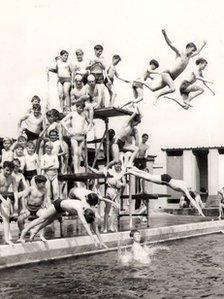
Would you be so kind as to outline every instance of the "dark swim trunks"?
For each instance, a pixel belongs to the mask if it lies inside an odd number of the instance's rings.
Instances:
[[[108,82],[109,83],[107,78],[105,78],[104,82],[105,86]],[[114,80],[114,78],[109,78],[112,84],[113,84]]]
[[[180,86],[179,90],[181,95],[185,95],[188,96],[190,92],[186,90],[191,84],[189,81],[185,80],[185,82],[184,80]]]
[[[165,183],[169,183],[172,178],[170,175],[166,174],[162,174],[161,177],[161,181]]]
[[[30,171],[26,170],[25,169],[24,174],[25,178],[30,182],[31,182],[32,178],[37,175],[37,171],[35,170],[28,170]]]
[[[27,129],[25,129],[25,133],[27,136],[27,141],[33,141],[38,139],[39,138],[39,134],[32,132]]]
[[[167,70],[163,72],[169,74],[172,79],[173,80],[177,79],[176,78],[173,74],[169,73],[171,72]]]
[[[54,200],[52,204],[54,205],[55,209],[57,212],[58,214],[59,212],[59,214],[64,212],[61,207],[61,202],[64,200],[59,198],[55,200],[55,202]]]
[[[118,139],[116,143],[118,146],[119,150],[122,151],[124,147],[125,143],[125,142],[120,139]],[[115,145],[115,142],[113,142],[114,143]]]

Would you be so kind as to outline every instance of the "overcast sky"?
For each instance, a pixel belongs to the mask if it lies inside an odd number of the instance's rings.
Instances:
[[[204,73],[205,77],[214,82],[213,88],[217,93],[213,96],[207,91],[193,102],[193,108],[185,111],[171,101],[161,99],[156,107],[152,105],[154,95],[149,91],[145,90],[145,100],[140,106],[143,116],[143,121],[139,128],[141,133],[146,132],[150,134],[151,153],[158,154],[160,147],[170,147],[223,145],[224,128],[223,115],[224,108],[223,75],[222,69],[224,65],[223,22],[223,1],[211,0],[165,1],[137,0],[104,0],[40,1],[29,0],[25,1],[1,1],[1,16],[0,20],[1,38],[1,82],[0,87],[1,117],[0,136],[16,136],[16,122],[25,112],[30,104],[30,98],[35,94],[39,95],[44,103],[47,95],[46,66],[54,66],[54,58],[63,48],[70,52],[70,61],[74,61],[75,49],[80,48],[84,50],[86,59],[93,55],[93,45],[100,43],[105,47],[104,56],[109,64],[112,54],[120,54],[122,61],[117,69],[123,78],[134,79],[139,76],[152,58],[156,59],[160,62],[161,70],[166,68],[174,62],[175,57],[174,53],[166,44],[161,33],[161,28],[166,28],[168,35],[175,45],[182,50],[189,41],[195,42],[199,47],[205,39],[208,43],[199,56],[208,59],[208,66]],[[116,83],[116,88],[119,94],[116,102],[120,104],[131,99],[132,93],[130,85],[123,83]],[[50,98],[52,106],[58,107],[58,103],[55,74],[52,74],[50,80]],[[177,89],[181,79],[185,78],[193,67],[195,58],[176,82]],[[114,128],[118,128],[122,122],[122,118],[110,121]],[[178,91],[174,96],[179,97]]]

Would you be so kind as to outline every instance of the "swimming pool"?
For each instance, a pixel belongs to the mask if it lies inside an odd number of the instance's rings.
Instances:
[[[5,270],[0,272],[0,297],[5,299],[12,298],[90,298],[148,298],[152,299],[163,298],[224,298],[224,234],[216,234],[195,238],[180,240],[173,242],[166,243],[167,250],[158,249],[155,254],[151,257],[152,261],[150,265],[146,266],[122,266],[117,261],[117,254],[113,252],[76,259],[70,259],[59,261],[55,261],[44,264],[35,265]]]

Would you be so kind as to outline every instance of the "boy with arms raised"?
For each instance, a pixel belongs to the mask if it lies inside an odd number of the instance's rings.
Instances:
[[[154,91],[162,90],[157,94],[155,103],[157,102],[158,98],[167,94],[171,93],[175,91],[175,86],[174,81],[186,68],[191,58],[194,57],[199,54],[206,44],[206,41],[204,41],[201,47],[197,50],[197,48],[195,44],[191,42],[186,45],[186,49],[183,52],[176,48],[173,44],[168,37],[165,28],[164,30],[163,28],[162,33],[167,44],[175,53],[176,55],[176,59],[174,64],[172,64],[172,67],[168,69],[163,71],[161,74],[161,82],[159,82],[155,85],[147,84],[147,86],[150,90],[156,92]]]

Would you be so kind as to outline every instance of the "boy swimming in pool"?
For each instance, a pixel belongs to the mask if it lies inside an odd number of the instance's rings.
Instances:
[[[149,264],[150,262],[149,254],[150,254],[148,247],[144,245],[141,245],[141,236],[140,231],[134,229],[130,231],[130,236],[131,238],[133,243],[132,244],[131,250],[130,252],[124,251],[126,252],[122,253],[121,250],[120,246],[118,246],[118,253],[120,261],[124,264],[128,264],[132,262],[138,262],[144,264]]]

